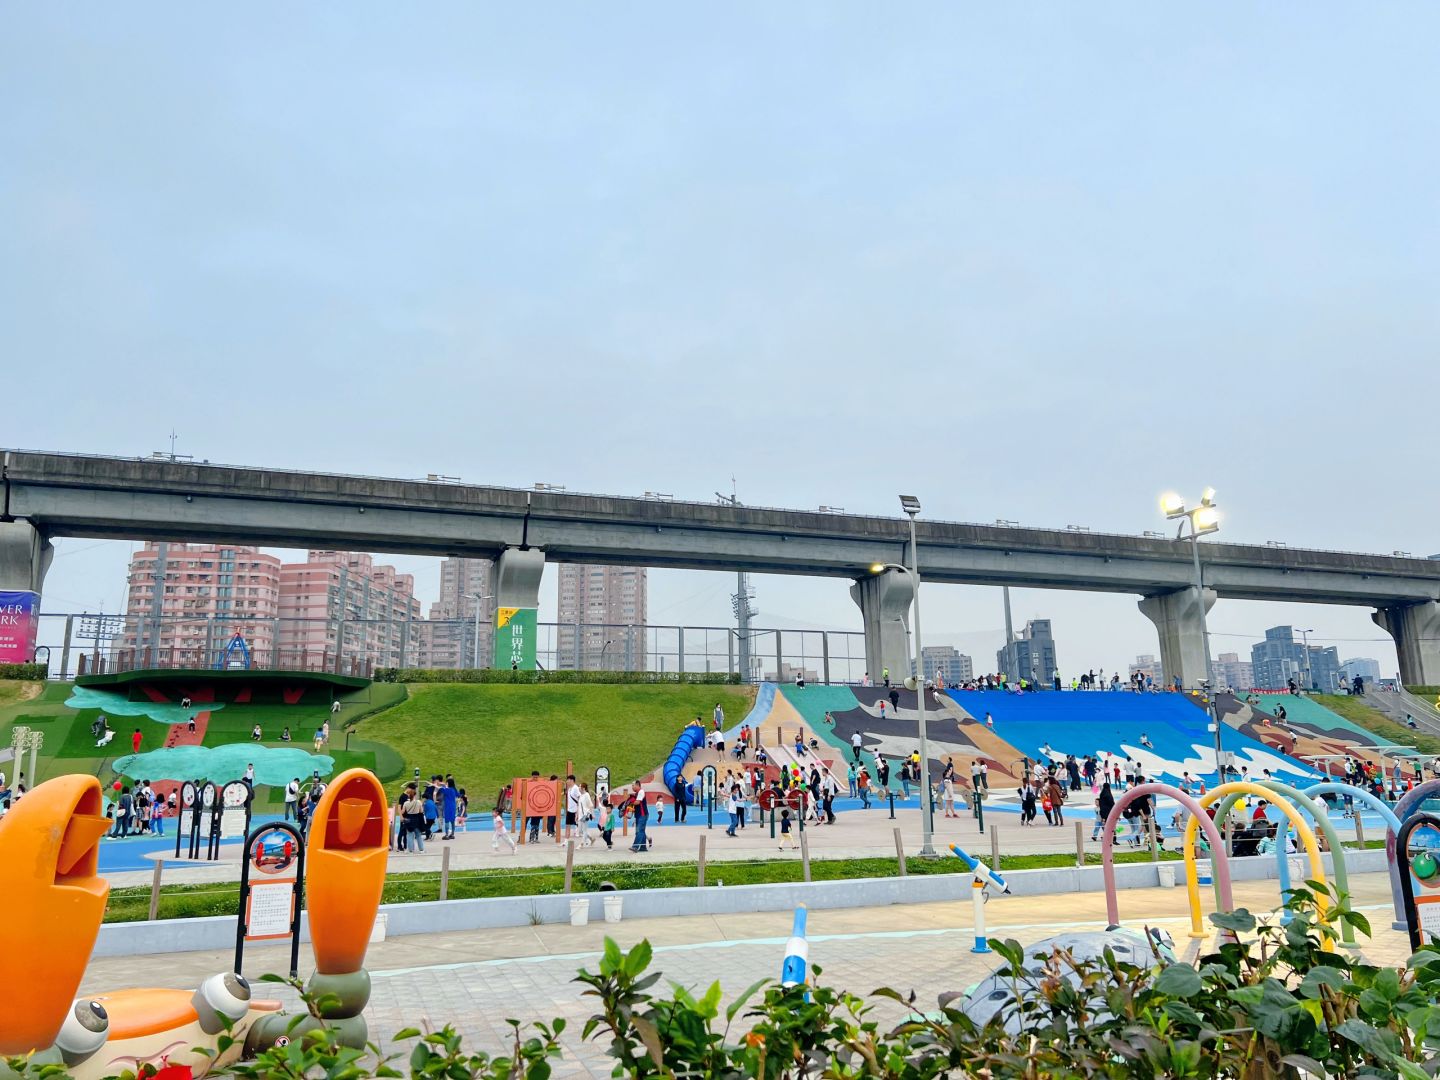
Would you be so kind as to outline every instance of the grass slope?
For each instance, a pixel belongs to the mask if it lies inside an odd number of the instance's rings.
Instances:
[[[708,719],[717,700],[723,703],[728,716],[744,716],[754,692],[748,687],[663,685],[410,684],[408,701],[361,724],[367,738],[394,746],[404,758],[406,775],[417,767],[425,777],[436,772],[453,772],[476,808],[486,807],[505,783],[536,770],[563,775],[567,760],[573,762],[577,776],[589,778],[599,764],[609,766],[612,785],[620,785],[661,766],[682,727],[697,715]]]
[[[0,707],[10,705],[19,702],[32,700],[39,695],[43,687],[41,683],[17,680],[0,680]]]
[[[1364,703],[1363,698],[1356,698],[1346,695],[1313,695],[1313,700],[1350,721],[1391,743],[1414,747],[1426,754],[1440,754],[1440,738],[1412,730],[1396,722]]]

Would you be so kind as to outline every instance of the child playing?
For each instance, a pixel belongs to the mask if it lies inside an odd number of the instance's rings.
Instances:
[[[497,805],[493,812],[492,821],[492,852],[499,853],[501,840],[508,844],[512,855],[517,854],[516,840],[508,832],[505,822],[502,807]]]
[[[613,849],[613,834],[616,823],[616,812],[613,805],[607,805],[604,809],[600,829],[600,834],[608,849]]]
[[[791,813],[789,809],[783,809],[781,814],[780,827],[780,837],[779,850],[786,850],[787,846],[793,849],[797,847],[792,831]]]

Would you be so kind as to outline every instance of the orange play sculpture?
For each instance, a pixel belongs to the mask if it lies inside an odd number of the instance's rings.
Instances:
[[[98,843],[112,823],[103,816],[100,784],[95,777],[73,775],[46,781],[17,801],[0,822],[0,893],[4,898],[5,914],[0,920],[0,984],[11,989],[0,1012],[0,1053],[15,1055],[51,1046],[69,1012],[101,925],[110,888],[98,874]]]
[[[351,973],[362,969],[383,889],[388,859],[387,802],[378,778],[364,769],[352,769],[341,774],[328,786],[314,812],[307,841],[306,905],[309,912],[310,935],[318,972],[325,974]]]
[[[74,1000],[103,918],[109,886],[98,874],[98,843],[111,823],[101,815],[101,788],[94,777],[66,776],[36,786],[0,822],[0,893],[6,904],[0,923],[0,985],[23,988],[0,1003],[0,1055],[34,1054],[33,1064],[63,1064],[68,1076],[88,1080],[142,1067],[182,1066],[199,1077],[317,1024],[313,1017],[291,1018],[280,1012],[280,1002],[252,1000],[249,983],[236,973],[213,974],[197,990],[131,989]],[[366,770],[349,770],[331,783],[316,808],[307,842],[307,905],[317,970],[309,989],[330,1002],[324,1016],[346,1045],[363,1046],[367,1034],[362,1011],[369,998],[369,977],[362,967],[382,892],[387,862],[386,803],[378,780]]]

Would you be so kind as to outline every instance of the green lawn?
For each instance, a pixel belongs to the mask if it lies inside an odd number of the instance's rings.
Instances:
[[[42,684],[18,680],[0,680],[0,707],[31,699],[37,696],[42,688]]]
[[[1363,699],[1345,695],[1312,695],[1314,701],[1391,743],[1414,747],[1426,754],[1440,754],[1440,738],[1410,729],[1392,720],[1365,703]]]
[[[627,782],[662,765],[683,726],[698,714],[708,720],[717,701],[723,701],[728,718],[743,717],[754,695],[748,687],[667,685],[481,684],[411,684],[406,702],[358,724],[365,737],[395,747],[404,758],[406,774],[419,767],[422,775],[452,771],[477,808],[488,806],[505,783],[536,770],[563,775],[568,761],[573,763],[577,777],[590,778],[599,764],[609,766],[612,784]]]

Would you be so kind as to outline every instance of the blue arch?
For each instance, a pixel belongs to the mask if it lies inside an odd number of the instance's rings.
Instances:
[[[1358,800],[1380,814],[1387,826],[1387,849],[1392,889],[1392,899],[1395,911],[1396,928],[1402,928],[1405,923],[1405,913],[1398,867],[1394,847],[1401,823],[1395,812],[1389,805],[1369,791],[1343,782],[1326,781],[1304,788],[1303,793],[1316,798],[1325,794],[1334,794]]]

